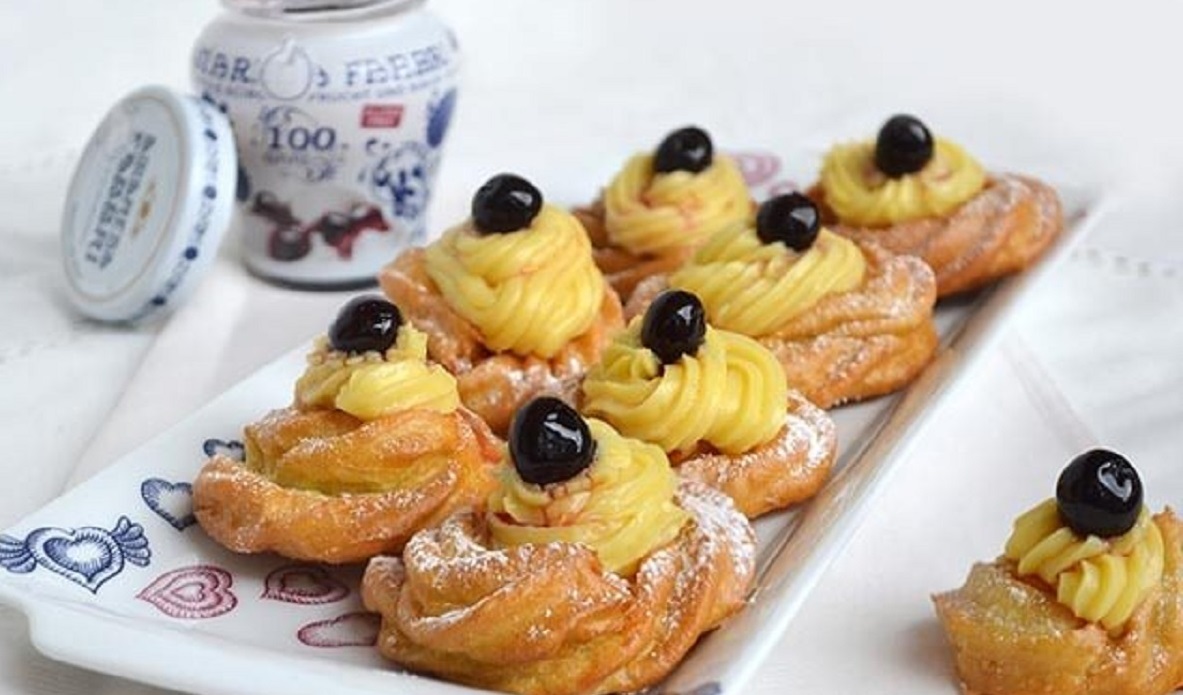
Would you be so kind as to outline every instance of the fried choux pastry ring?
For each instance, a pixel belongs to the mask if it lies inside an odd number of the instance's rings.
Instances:
[[[249,553],[271,551],[296,559],[335,563],[357,562],[383,552],[397,552],[415,531],[438,522],[457,509],[483,504],[494,485],[501,445],[485,424],[460,404],[454,378],[437,365],[426,362],[426,337],[403,320],[397,307],[378,297],[360,297],[345,305],[326,337],[319,339],[297,384],[293,406],[272,412],[244,429],[245,460],[240,462],[219,454],[207,462],[193,483],[194,513],[200,525],[215,540],[233,551]]]
[[[502,436],[508,428],[513,412],[528,400],[543,393],[572,398],[587,367],[594,363],[612,334],[623,326],[621,302],[594,264],[586,234],[577,219],[564,210],[544,203],[540,192],[526,180],[508,173],[492,177],[473,197],[471,218],[445,232],[441,238],[426,248],[407,250],[381,272],[379,279],[384,291],[428,337],[428,355],[456,375],[462,401]]]
[[[1055,496],[1018,517],[1001,558],[974,566],[963,588],[934,597],[937,613],[953,648],[957,671],[966,692],[981,695],[1166,695],[1183,685],[1183,525],[1170,509],[1153,516],[1144,505],[1142,484],[1136,471],[1123,456],[1098,448],[1076,457],[1061,475]]]
[[[702,302],[692,293],[674,290],[659,295],[607,348],[600,363],[590,370],[582,386],[581,408],[587,415],[604,419],[627,436],[655,443],[667,452],[679,472],[728,493],[742,512],[753,517],[811,498],[829,476],[837,446],[835,426],[827,415],[786,384],[785,373],[775,355],[751,338],[708,326]]]
[[[669,133],[653,152],[633,155],[604,189],[597,201],[574,211],[586,229],[593,245],[595,261],[618,294],[626,301],[639,283],[652,276],[671,272],[684,263],[703,242],[722,229],[746,218],[753,204],[740,169],[730,157],[715,152],[711,137],[701,128],[685,127]]]
[[[857,244],[822,227],[816,206],[800,193],[788,193],[763,202],[754,216],[715,235],[681,268],[667,277],[656,277],[642,284],[630,300],[625,315],[636,316],[667,286],[692,292],[700,298],[712,326],[753,338],[778,357],[790,385],[822,408],[885,394],[907,385],[926,366],[937,349],[938,339],[932,317],[936,294],[932,271],[918,258],[894,255],[873,244]]]
[[[835,146],[825,157],[819,181],[810,191],[822,209],[831,230],[860,242],[873,242],[895,253],[921,256],[935,271],[939,297],[973,289],[1025,268],[1046,250],[1064,228],[1061,202],[1054,188],[1033,178],[1011,174],[987,174],[967,152],[951,141],[933,137],[925,125],[912,116],[898,115],[886,121],[874,142],[859,142]]]
[[[595,695],[639,691],[663,679],[700,637],[741,607],[754,579],[755,531],[726,496],[696,482],[678,478],[659,447],[623,437],[603,421],[584,419],[559,400],[545,397],[531,402],[515,418],[510,436],[510,460],[486,513],[457,513],[440,527],[420,532],[408,544],[402,558],[375,558],[366,570],[362,590],[365,606],[383,617],[377,648],[386,656],[404,667],[470,685],[525,695]]]

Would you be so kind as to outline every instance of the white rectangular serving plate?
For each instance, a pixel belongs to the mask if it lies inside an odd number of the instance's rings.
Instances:
[[[399,671],[372,649],[377,620],[362,611],[357,589],[362,568],[327,568],[270,556],[242,556],[226,551],[206,537],[192,519],[187,487],[213,447],[233,447],[242,425],[287,402],[307,349],[303,347],[268,365],[179,424],[6,531],[0,539],[0,599],[28,615],[32,643],[50,658],[163,687],[210,695],[320,695],[325,692],[437,695],[485,692]],[[1028,271],[937,309],[944,350],[919,379],[903,393],[832,411],[841,441],[835,474],[815,499],[794,509],[760,518],[757,586],[746,609],[704,638],[656,692],[687,695],[739,694],[864,517],[868,503],[908,452],[943,398],[993,342],[1009,312],[1097,218],[1104,206],[1100,195],[1061,188],[1068,228],[1044,260]]]

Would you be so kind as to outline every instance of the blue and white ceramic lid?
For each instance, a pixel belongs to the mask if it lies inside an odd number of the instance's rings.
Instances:
[[[85,148],[70,185],[62,221],[62,243],[68,296],[80,311],[99,320],[133,322],[168,311],[183,302],[214,259],[219,242],[230,222],[237,178],[236,152],[229,122],[216,106],[155,86],[137,90],[120,101],[104,119]]]

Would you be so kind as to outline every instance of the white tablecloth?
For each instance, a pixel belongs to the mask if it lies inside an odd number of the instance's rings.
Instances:
[[[999,348],[955,392],[760,672],[751,692],[953,693],[949,659],[926,597],[960,582],[971,561],[997,554],[1014,513],[1049,493],[1062,462],[1092,441],[1124,451],[1142,469],[1152,504],[1183,504],[1183,475],[1175,464],[1183,447],[1183,208],[1178,193],[1183,183],[1183,111],[1176,72],[1183,61],[1179,3],[954,3],[903,1],[802,3],[603,0],[598,2],[436,0],[432,5],[455,26],[467,58],[461,102],[432,213],[437,227],[463,214],[470,191],[491,173],[510,168],[535,179],[553,200],[574,201],[588,197],[630,151],[650,146],[671,127],[693,122],[709,127],[719,143],[810,154],[788,166],[804,181],[832,139],[870,133],[888,113],[910,110],[964,144],[990,166],[1026,171],[1060,183],[1094,187],[1117,200],[1110,213],[1025,304]],[[0,528],[10,524],[183,416],[257,367],[321,329],[342,296],[286,292],[247,277],[228,249],[192,301],[165,323],[133,330],[109,328],[77,318],[63,302],[58,275],[57,218],[73,158],[102,113],[122,94],[143,83],[186,84],[187,46],[218,7],[210,0],[181,3],[141,0],[6,2],[0,3],[0,409]],[[0,695],[156,691],[49,661],[32,651],[22,617],[0,608]]]

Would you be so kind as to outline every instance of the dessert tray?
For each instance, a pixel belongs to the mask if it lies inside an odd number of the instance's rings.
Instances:
[[[52,658],[164,687],[209,695],[284,692],[291,695],[343,692],[436,695],[481,691],[399,671],[373,650],[379,619],[362,610],[358,590],[362,567],[336,568],[294,562],[275,556],[239,556],[207,538],[191,514],[191,482],[204,461],[216,451],[241,456],[240,427],[290,398],[291,385],[304,366],[305,345],[265,367],[182,422],[0,535],[0,600],[27,613],[33,645]],[[1102,199],[1087,192],[1061,188],[1066,218],[1066,231],[1044,260],[1023,274],[940,306],[936,314],[944,349],[918,380],[900,394],[830,411],[838,427],[840,450],[835,474],[813,501],[758,520],[757,586],[746,609],[705,637],[655,693],[709,695],[740,693],[822,575],[862,520],[869,500],[885,485],[896,463],[904,458],[949,389],[974,366],[976,355],[990,348],[1009,312],[1099,215]],[[765,153],[742,153],[736,156],[749,183],[760,198],[792,186],[778,179],[779,158]]]

